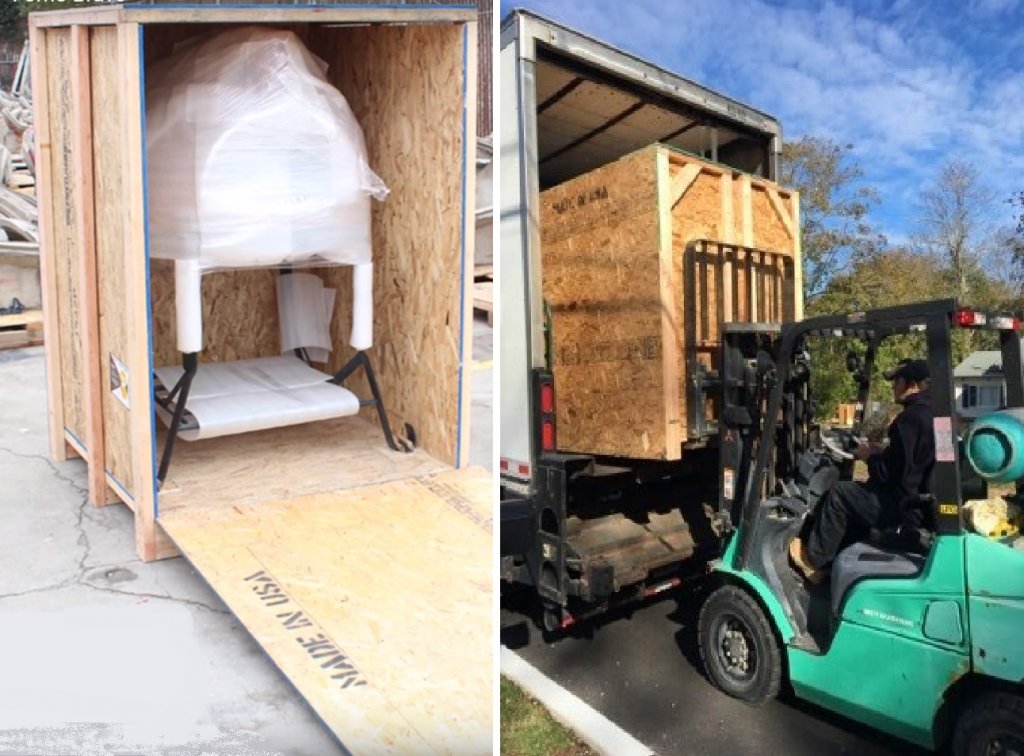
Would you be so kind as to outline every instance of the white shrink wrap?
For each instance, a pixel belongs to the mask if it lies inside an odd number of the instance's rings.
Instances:
[[[325,79],[326,65],[307,50],[293,32],[245,26],[181,45],[148,74],[146,124],[150,250],[154,258],[197,261],[201,272],[220,268],[330,264],[364,265],[371,262],[370,198],[384,199],[388,190],[368,165],[362,131],[344,97]]]

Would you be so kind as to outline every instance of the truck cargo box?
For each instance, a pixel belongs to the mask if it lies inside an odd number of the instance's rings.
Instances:
[[[687,443],[701,442],[709,426],[702,420],[711,409],[693,395],[699,370],[715,368],[721,322],[782,322],[801,318],[802,285],[798,194],[773,183],[656,143],[541,193],[541,240],[544,300],[550,311],[550,357],[555,380],[558,449],[566,451],[650,460],[679,460]]]

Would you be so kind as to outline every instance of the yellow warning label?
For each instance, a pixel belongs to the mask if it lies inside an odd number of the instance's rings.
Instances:
[[[939,511],[941,515],[951,515],[955,516],[959,513],[959,508],[957,504],[953,503],[943,503],[939,505]]]
[[[128,391],[129,379],[129,373],[128,369],[122,361],[117,358],[114,354],[110,353],[110,389],[112,394],[126,407],[130,407],[129,390]]]

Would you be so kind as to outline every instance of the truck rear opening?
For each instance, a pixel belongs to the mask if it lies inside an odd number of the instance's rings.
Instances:
[[[760,132],[771,121],[766,116],[751,119],[755,112],[745,108],[745,120],[754,120],[761,128],[725,119],[725,113],[709,113],[660,94],[581,60],[570,50],[539,44],[537,48],[535,71],[536,90],[537,158],[541,191],[576,177],[653,143],[659,143],[762,177],[774,175],[772,144]],[[704,88],[689,83],[695,94]],[[699,93],[716,96],[705,90]]]
[[[700,569],[718,545],[711,514],[718,501],[718,456],[708,445],[715,426],[702,424],[684,458],[640,459],[582,445],[566,446],[565,403],[552,381],[550,311],[545,309],[541,232],[541,193],[658,142],[671,151],[705,160],[718,172],[774,180],[781,139],[780,125],[771,117],[575,31],[524,11],[514,11],[502,23],[499,89],[505,115],[500,130],[502,165],[500,264],[501,380],[500,464],[502,476],[501,539],[503,579],[534,585],[545,605],[545,623],[551,628],[564,626],[620,600],[648,596],[676,584],[687,570]],[[601,420],[601,406],[583,423],[601,423],[608,436],[633,434],[631,426]],[[700,396],[712,396],[714,375],[708,374]],[[694,389],[679,378],[677,391],[688,394]],[[702,348],[708,353],[715,349],[707,332]],[[716,283],[713,276],[705,279],[714,300]],[[765,259],[749,256],[751,270]],[[737,204],[737,230],[745,218]],[[746,183],[736,180],[736,197]]]
[[[501,172],[499,242],[501,340],[500,345],[500,454],[509,484],[528,484],[534,459],[532,416],[532,369],[545,368],[544,309],[541,288],[540,192],[659,141],[668,146],[772,181],[776,177],[782,127],[772,117],[579,32],[526,11],[515,10],[502,20],[498,85],[504,115],[499,125]]]

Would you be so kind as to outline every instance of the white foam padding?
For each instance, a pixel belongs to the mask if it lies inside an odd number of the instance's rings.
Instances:
[[[289,273],[276,277],[282,355],[301,348],[316,349],[318,355],[331,350],[329,327],[330,312],[325,306],[328,291],[318,276],[306,273]]]
[[[175,264],[175,300],[178,350],[183,353],[199,353],[203,347],[203,324],[201,281],[201,272],[198,260],[177,260]]]
[[[368,349],[373,345],[373,264],[368,262],[353,266],[353,322],[350,337],[350,345],[360,351]]]
[[[313,362],[318,363],[327,363],[329,358],[331,349],[324,349],[313,347],[305,347],[306,356]],[[324,302],[326,317],[329,324],[332,319],[336,297],[336,289],[330,288],[324,288]]]
[[[360,410],[359,398],[347,389],[327,382],[330,376],[309,366],[296,356],[280,356],[227,362],[200,364],[186,402],[186,408],[195,418],[198,424],[196,429],[179,431],[178,437],[188,441],[280,427],[353,415]],[[180,365],[155,368],[156,375],[169,391],[184,373]],[[158,413],[166,426],[170,424],[171,414],[158,405]]]
[[[249,25],[181,43],[147,72],[146,131],[150,254],[155,258],[198,260],[202,269],[331,263],[360,264],[371,260],[370,198],[384,199],[388,190],[369,166],[362,130],[343,95],[326,80],[326,64],[309,52],[294,32]]]

